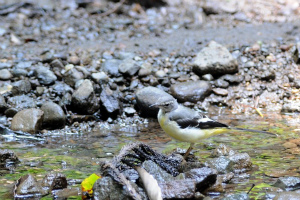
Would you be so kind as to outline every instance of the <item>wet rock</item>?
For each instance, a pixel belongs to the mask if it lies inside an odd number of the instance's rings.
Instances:
[[[32,197],[38,198],[45,194],[41,186],[34,177],[30,174],[29,174],[22,177],[17,181],[16,185],[17,187],[15,191],[15,198],[27,196],[25,197],[29,198],[28,197],[34,198]]]
[[[73,94],[72,97],[72,108],[79,113],[84,114],[92,114],[95,112],[99,109],[99,103],[95,95],[92,82],[90,81],[91,80],[85,79],[76,90]]]
[[[223,198],[220,200],[250,200],[250,198],[248,194],[246,193],[241,193],[239,194],[231,194],[227,195]]]
[[[92,78],[95,82],[100,84],[107,83],[109,82],[109,78],[105,72],[99,72],[97,73],[92,73],[91,78],[92,76]]]
[[[61,173],[52,172],[48,174],[43,178],[41,185],[43,188],[49,191],[60,189],[67,188],[67,180],[65,175]]]
[[[278,179],[277,180],[273,186],[276,187],[278,187],[284,190],[289,191],[296,190],[300,188],[300,178],[298,177],[281,177]]]
[[[15,168],[16,164],[20,162],[18,158],[13,151],[5,149],[3,150],[0,149],[0,170],[3,169],[13,170]]]
[[[201,168],[191,169],[191,170],[185,173],[184,174],[185,178],[188,179],[190,178],[191,179],[195,180],[196,184],[197,191],[201,192],[213,185],[216,182],[217,178],[217,170],[207,167],[203,167]]]
[[[8,69],[1,69],[0,72],[0,80],[8,80],[12,78],[12,75]]]
[[[201,75],[206,74],[219,75],[228,74],[232,74],[238,72],[238,64],[237,60],[233,58],[229,51],[223,46],[219,44],[214,41],[211,41],[208,45],[208,46],[202,49],[197,55],[193,64],[193,69],[197,74]]]
[[[32,108],[36,107],[36,103],[34,99],[24,95],[19,95],[21,96],[15,96],[8,99],[7,103],[13,108],[17,109],[18,111],[28,108]]]
[[[250,154],[244,153],[236,153],[234,154],[230,154],[228,158],[233,162],[233,166],[232,167],[235,173],[238,173],[248,171],[251,169],[252,165],[251,159],[249,155]]]
[[[281,112],[300,112],[300,101],[298,100],[284,100]]]
[[[67,84],[63,82],[58,82],[58,81],[51,87],[53,88],[53,92],[60,96],[61,96],[67,93],[73,93],[73,88],[72,88]]]
[[[174,180],[180,179],[180,177],[178,177],[174,178],[171,174],[168,173],[155,163],[153,161],[147,160],[148,161],[144,161],[142,167],[149,173],[159,182],[164,182]]]
[[[140,66],[137,62],[130,58],[127,58],[123,60],[119,66],[119,72],[121,72],[123,74],[130,76],[132,76],[137,73],[140,68]]]
[[[202,100],[211,93],[211,86],[208,82],[204,81],[196,81],[194,82],[188,82],[178,83],[174,85],[171,86],[170,91],[170,92],[178,101],[183,102],[189,101],[190,102],[196,102]]]
[[[139,68],[138,76],[143,77],[150,75],[152,71],[152,67],[153,68],[151,64],[147,62],[146,62],[142,64],[140,70]]]
[[[26,94],[30,92],[31,90],[31,85],[30,81],[26,80],[22,80],[18,81],[12,84],[13,86],[12,90],[12,94],[15,96],[16,95]]]
[[[144,87],[146,88],[141,89],[136,92],[136,101],[137,105],[140,110],[142,116],[149,117],[157,117],[157,115],[159,108],[156,106],[151,106],[154,105],[156,103],[159,98],[173,98],[171,95],[165,92],[164,91],[154,87]]]
[[[111,60],[107,60],[102,64],[101,69],[102,70],[107,73],[114,76],[120,76],[119,69],[119,65],[121,64],[121,60],[113,59],[109,59]]]
[[[0,112],[2,112],[6,110],[8,106],[7,105],[4,97],[0,94]]]
[[[109,116],[116,116],[120,111],[120,103],[118,97],[118,95],[111,90],[110,89],[109,87],[104,87],[100,95],[100,99],[103,107],[104,107],[107,112]]]
[[[221,156],[221,157],[216,158],[212,159],[207,162],[207,165],[217,170],[219,173],[224,174],[225,174],[232,171],[233,169],[233,164],[234,164],[229,158]]]
[[[280,193],[276,195],[273,199],[274,200],[300,200],[300,193],[298,192],[280,192]]]
[[[43,66],[39,66],[35,71],[37,79],[39,80],[40,84],[45,85],[50,85],[54,83],[57,79],[56,75],[50,70],[47,68]]]
[[[43,127],[51,128],[52,129],[61,128],[65,126],[66,118],[64,112],[61,107],[57,104],[53,102],[47,102],[42,104],[41,110],[44,112],[43,125]]]
[[[41,127],[43,119],[43,114],[44,114],[42,110],[34,108],[29,108],[31,109],[26,109],[19,112],[13,117],[11,124],[11,129],[17,131],[21,131],[31,133],[36,133]]]
[[[219,146],[215,149],[213,151],[211,155],[211,157],[214,157],[227,156],[230,154],[232,154],[235,152],[232,149],[223,144],[219,144]]]
[[[162,194],[163,199],[190,199],[194,197],[195,195],[196,188],[195,181],[191,179],[188,179],[184,180],[175,180],[175,181],[159,183],[159,187],[161,188]]]
[[[217,87],[224,88],[228,88],[229,84],[228,82],[220,78],[221,79],[216,79],[218,80],[214,81],[214,85]]]
[[[72,65],[66,65],[67,70],[66,68],[65,74],[64,72],[63,74],[64,82],[70,86],[73,87],[75,86],[76,82],[82,79],[84,79],[84,77],[85,77],[83,73],[79,71]]]
[[[220,88],[215,88],[211,90],[217,95],[222,96],[227,96],[228,94],[228,90]]]

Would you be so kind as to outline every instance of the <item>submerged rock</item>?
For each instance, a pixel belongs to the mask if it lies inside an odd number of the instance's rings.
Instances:
[[[40,129],[42,125],[43,117],[44,112],[42,110],[34,108],[29,108],[31,109],[26,109],[19,112],[13,117],[11,124],[11,129],[17,131],[21,131],[31,133],[35,133]]]
[[[50,128],[52,129],[61,128],[65,126],[66,118],[64,112],[61,107],[57,104],[53,102],[47,102],[42,105],[41,109],[44,113],[43,124],[44,127]]]
[[[225,47],[219,44],[214,41],[211,41],[208,45],[208,46],[202,49],[197,55],[193,64],[193,69],[196,73],[200,75],[209,74],[215,75],[232,74],[238,72],[238,63],[237,61],[230,53]]]
[[[204,99],[205,97],[209,95],[211,91],[211,84],[205,81],[190,81],[192,82],[188,82],[178,83],[176,84],[171,86],[170,91],[173,96],[181,102],[187,102],[185,101],[192,102],[197,102]]]
[[[136,101],[137,105],[139,108],[142,116],[149,117],[157,117],[157,114],[159,109],[158,107],[154,105],[158,100],[160,98],[174,98],[174,97],[160,89],[153,87],[149,86],[139,90],[136,93]]]

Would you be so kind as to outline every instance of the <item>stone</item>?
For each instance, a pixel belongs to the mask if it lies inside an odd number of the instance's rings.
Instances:
[[[34,108],[29,108],[31,109],[26,109],[19,112],[13,117],[11,124],[11,129],[15,131],[21,131],[31,133],[36,133],[41,128],[43,120],[43,116],[44,112],[42,110]]]
[[[38,79],[40,84],[45,85],[50,85],[54,83],[57,79],[56,75],[49,69],[43,66],[39,66],[35,71],[37,79]]]
[[[227,195],[223,198],[220,200],[250,200],[250,198],[248,194],[246,193],[240,193],[238,194],[231,194]]]
[[[222,79],[230,83],[239,83],[243,81],[244,77],[240,75],[239,75],[225,74],[227,75],[223,75],[223,76],[219,78]]]
[[[12,92],[12,93],[14,96],[17,95],[26,94],[30,92],[32,88],[31,89],[31,85],[30,81],[26,80],[21,80],[16,82],[15,82],[11,85],[13,85]]]
[[[91,76],[93,80],[97,83],[102,84],[107,83],[109,82],[109,78],[105,72],[99,72],[95,73],[92,73]]]
[[[80,58],[78,56],[74,55],[72,57],[71,55],[68,59],[68,61],[70,64],[79,65],[80,63]]]
[[[197,191],[202,192],[206,189],[213,185],[216,182],[217,178],[217,170],[207,167],[203,167],[201,168],[196,168],[184,173],[185,179],[191,179],[195,180],[196,184]]]
[[[75,91],[72,96],[72,108],[80,114],[92,114],[96,112],[99,108],[99,103],[98,99],[97,99],[93,88],[93,84],[90,80],[86,79],[85,79]]]
[[[4,97],[0,94],[0,112],[2,112],[6,110],[8,106],[7,105]]]
[[[66,118],[66,117],[62,108],[57,104],[53,102],[47,102],[42,104],[41,110],[44,112],[43,124],[43,128],[44,127],[52,129],[62,128],[65,126]]]
[[[215,88],[211,90],[217,95],[222,96],[227,96],[228,94],[228,90],[227,89],[219,88]]]
[[[238,64],[237,60],[233,58],[233,57],[227,49],[223,46],[219,44],[214,41],[211,41],[208,45],[208,46],[202,49],[197,55],[193,64],[193,70],[196,74],[201,75],[208,74],[215,75],[232,74],[238,72]]]
[[[107,60],[102,64],[101,69],[102,70],[107,73],[113,76],[120,76],[119,68],[119,64],[120,65],[122,61],[121,60],[113,59],[109,59],[111,60]]]
[[[2,151],[0,148],[0,169],[6,169],[10,170],[16,167],[16,165],[20,162],[18,158],[12,150],[3,149]]]
[[[123,60],[119,66],[119,72],[121,72],[123,74],[130,76],[132,76],[136,74],[140,68],[140,66],[137,62],[130,58],[127,58]]]
[[[141,66],[138,73],[138,76],[143,77],[150,75],[152,71],[152,67],[153,68],[151,64],[147,62],[143,62]]]
[[[299,177],[295,177],[289,176],[291,177],[282,177],[278,178],[274,185],[272,186],[277,187],[278,187],[286,191],[288,191],[300,189],[300,179]]]
[[[277,194],[273,199],[274,200],[300,200],[300,193],[298,192],[281,192]]]
[[[33,176],[34,175],[28,174],[19,179],[17,182],[16,186],[17,186],[16,190],[14,191],[16,195],[18,195],[22,196],[26,195],[26,197],[33,197],[37,198],[39,197],[41,198],[44,193],[45,193],[42,188],[41,186]]]
[[[64,174],[57,172],[50,172],[52,173],[48,173],[43,179],[41,185],[44,189],[45,188],[50,191],[60,189],[67,188],[68,183],[67,182],[66,176]]]
[[[18,111],[28,108],[35,108],[36,106],[36,101],[32,98],[29,97],[25,95],[18,95],[20,96],[15,96],[8,99],[7,104],[11,106],[10,107],[17,109]]]
[[[67,72],[63,73],[64,82],[69,85],[69,86],[74,87],[77,81],[84,79],[84,74],[76,69],[77,68],[73,68],[75,67],[71,65],[66,65],[67,70],[65,71]],[[70,66],[70,68],[67,67]]]
[[[298,100],[289,100],[285,99],[283,103],[282,109],[281,112],[300,112],[300,101]]]
[[[195,103],[202,100],[209,95],[211,91],[211,86],[209,82],[203,81],[199,80],[201,81],[194,81],[179,83],[176,84],[171,86],[170,91],[171,94],[180,102],[186,102],[186,101]]]
[[[233,162],[232,170],[233,169],[235,173],[239,173],[243,172],[248,171],[251,169],[252,165],[251,159],[249,155],[250,154],[244,153],[233,153],[235,154],[231,154],[227,157]]]
[[[63,82],[57,81],[56,82],[52,87],[53,88],[53,92],[60,96],[61,96],[67,93],[73,93],[74,90],[67,84]]]
[[[177,180],[166,182],[159,183],[159,187],[161,188],[162,194],[163,199],[192,199],[195,195],[196,188],[195,181],[191,179],[187,179],[185,180]]]
[[[100,95],[100,99],[103,106],[107,112],[109,117],[110,116],[115,117],[120,111],[120,103],[117,94],[112,91],[109,87],[104,87]]]
[[[222,88],[228,88],[229,87],[229,83],[226,81],[222,79],[216,79],[218,80],[214,81],[214,85],[217,87]]]
[[[159,109],[158,107],[154,105],[158,100],[160,98],[167,98],[174,99],[174,97],[160,89],[153,87],[149,86],[141,89],[136,92],[136,103],[140,111],[140,113],[142,116],[149,117],[157,117],[157,114]]]
[[[12,78],[13,77],[9,70],[7,69],[1,69],[0,72],[0,80],[8,80]]]

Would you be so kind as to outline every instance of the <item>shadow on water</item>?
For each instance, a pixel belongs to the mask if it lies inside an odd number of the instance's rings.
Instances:
[[[109,125],[97,124],[89,130],[75,131],[68,129],[61,131],[50,131],[42,136],[36,136],[16,134],[8,131],[2,131],[0,148],[13,150],[21,161],[13,171],[0,171],[0,199],[12,199],[11,189],[15,181],[25,174],[31,173],[38,179],[42,179],[44,175],[52,171],[61,172],[66,175],[69,180],[73,180],[73,187],[79,187],[81,181],[91,174],[98,171],[98,165],[100,161],[113,157],[126,144],[138,141],[143,142],[151,146],[157,151],[168,153],[178,147],[187,148],[189,144],[175,141],[170,139],[160,128],[156,120],[150,121],[148,123],[136,125]],[[256,198],[265,193],[265,187],[272,185],[278,177],[287,175],[292,176],[299,176],[299,171],[300,161],[299,157],[300,151],[291,151],[285,148],[283,144],[290,139],[299,137],[300,131],[297,126],[297,120],[298,116],[280,115],[275,115],[271,114],[262,119],[258,116],[252,116],[245,119],[245,115],[230,115],[226,116],[226,123],[243,128],[251,128],[261,130],[265,130],[279,134],[279,137],[271,137],[268,135],[245,132],[228,133],[207,139],[201,143],[197,144],[194,151],[195,155],[199,156],[201,161],[204,162],[208,159],[213,149],[221,143],[225,144],[234,150],[241,152],[247,152],[250,156],[254,165],[253,170],[249,172],[236,176],[230,183],[225,185],[226,193],[233,192],[247,192],[254,183],[256,186],[251,192],[252,197]],[[223,195],[219,193],[211,193],[208,195],[217,198]]]

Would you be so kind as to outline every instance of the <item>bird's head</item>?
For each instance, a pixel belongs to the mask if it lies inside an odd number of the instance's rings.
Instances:
[[[165,112],[170,112],[177,109],[178,108],[178,104],[176,99],[172,97],[160,97],[155,104],[151,105],[152,106],[150,107],[155,106],[161,109]]]

